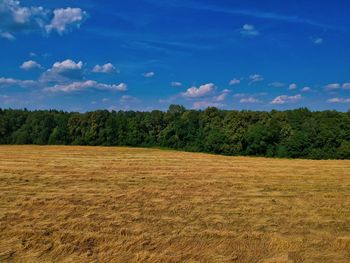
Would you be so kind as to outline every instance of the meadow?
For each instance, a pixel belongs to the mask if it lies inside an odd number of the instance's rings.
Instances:
[[[231,262],[274,263],[326,262],[350,263],[350,160],[305,160],[273,159],[249,157],[231,157],[198,153],[119,147],[41,146],[0,146],[0,262]]]

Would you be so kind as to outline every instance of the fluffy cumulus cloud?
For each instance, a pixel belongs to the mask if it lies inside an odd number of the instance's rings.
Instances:
[[[241,81],[239,79],[233,78],[235,79],[230,80],[229,85],[231,86],[240,84]]]
[[[30,33],[32,32],[49,33],[56,30],[60,34],[67,32],[75,27],[79,27],[82,22],[84,21],[87,16],[86,12],[78,8],[70,8],[50,10],[39,6],[32,6],[30,7],[22,6],[20,1],[12,0],[2,0],[0,3],[0,37],[5,38],[10,40],[14,40],[17,33]]]
[[[257,74],[253,74],[249,76],[250,82],[249,84],[251,84],[263,81],[264,79],[262,75]]]
[[[215,87],[216,86],[212,83],[208,83],[208,84],[201,85],[200,87],[192,87],[188,89],[187,90],[186,92],[182,93],[182,96],[186,98],[199,98],[204,97],[210,94],[214,91]]]
[[[51,22],[45,27],[48,33],[54,30],[58,32],[58,33],[62,35],[64,33],[71,30],[73,28],[77,27],[79,28],[82,23],[86,18],[87,17],[87,13],[81,9],[79,8],[73,8],[69,7],[64,9],[63,8],[57,9],[53,11],[54,15]]]
[[[243,36],[250,37],[255,37],[259,35],[260,35],[259,31],[255,29],[255,26],[250,24],[246,24],[242,26],[241,33]]]
[[[350,103],[350,98],[341,98],[335,97],[337,98],[332,98],[327,100],[327,102],[332,103]]]
[[[86,80],[84,65],[83,61],[76,62],[70,59],[65,59],[67,60],[55,62],[50,69],[46,70],[37,80],[21,80],[10,78],[0,78],[0,87],[25,87],[23,88],[32,87],[48,92],[56,92],[69,93],[78,91],[93,90],[116,91],[122,92],[127,91],[128,87],[126,83],[114,84],[107,84],[98,82],[94,80]],[[21,67],[24,69],[30,69],[34,67],[39,67],[35,61],[26,61]]]
[[[172,83],[171,81],[171,86],[174,87],[181,87],[182,85],[182,83],[180,82],[173,81]]]
[[[301,92],[307,92],[311,91],[311,88],[309,87],[305,87],[301,89]]]
[[[128,86],[124,83],[118,84],[108,84],[100,83],[92,80],[88,80],[86,81],[76,82],[65,84],[61,84],[55,85],[52,87],[45,88],[44,91],[53,92],[63,92],[67,93],[84,90],[91,89],[105,90],[118,91],[126,91]]]
[[[61,62],[56,62],[54,63],[52,68],[53,70],[57,70],[59,72],[63,72],[73,70],[81,70],[83,66],[83,62],[81,61],[80,61],[77,63],[70,59],[68,59]]]
[[[145,72],[147,73],[143,73],[142,75],[147,78],[149,78],[155,76],[155,72]]]
[[[38,63],[36,61],[30,60],[29,61],[26,61],[19,67],[24,70],[41,69],[43,67]]]
[[[336,90],[340,88],[342,86],[338,83],[332,83],[325,86],[326,91],[327,90]]]
[[[293,84],[290,84],[288,89],[291,90],[296,90],[297,88],[297,84],[295,83],[291,83]]]
[[[117,73],[118,71],[115,66],[111,63],[106,63],[108,64],[100,65],[96,65],[93,69],[92,71],[95,73]]]
[[[83,78],[83,66],[84,66],[82,61],[76,62],[70,59],[67,59],[61,62],[55,62],[52,67],[42,74],[41,78],[39,79],[43,82],[65,82],[71,80],[78,80]]]
[[[285,95],[277,96],[272,102],[271,100],[271,104],[278,105],[280,105],[290,103],[294,103],[302,99],[302,97],[299,93],[298,95],[292,96]]]

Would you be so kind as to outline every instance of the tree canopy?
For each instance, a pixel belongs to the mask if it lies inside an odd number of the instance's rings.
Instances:
[[[269,112],[222,110],[212,107],[202,111],[188,110],[178,105],[171,105],[166,112],[155,110],[151,112],[119,111],[100,110],[92,112],[82,113],[51,110],[37,111],[0,109],[0,144],[79,145],[162,147],[190,151],[230,155],[242,155],[293,158],[326,159],[350,159],[350,112],[324,111],[312,112],[305,108],[285,111],[274,111]]]

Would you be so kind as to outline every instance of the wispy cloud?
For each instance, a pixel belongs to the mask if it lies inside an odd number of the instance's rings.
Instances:
[[[257,99],[253,97],[248,97],[240,99],[240,103],[257,103],[261,102]]]
[[[29,87],[33,87],[36,85],[36,81],[30,80],[21,80],[17,79],[9,78],[0,77],[0,88],[3,87],[8,87],[15,86],[27,88]]]
[[[231,86],[235,85],[240,84],[241,80],[235,78],[229,81],[229,85]]]
[[[45,88],[44,91],[53,92],[63,92],[67,93],[84,90],[91,89],[105,90],[116,91],[126,91],[128,86],[124,83],[116,84],[107,84],[101,83],[91,80],[86,80],[88,81],[72,82],[74,83],[56,85],[52,87]]]
[[[276,81],[276,82],[269,83],[268,86],[272,87],[279,88],[285,87],[286,84],[285,83]]]
[[[323,43],[323,39],[321,38],[316,38],[312,39],[313,43],[317,45],[321,45]]]
[[[350,98],[341,98],[335,97],[337,98],[332,98],[327,100],[328,103],[350,103]]]
[[[250,37],[255,37],[261,34],[260,33],[258,30],[256,30],[254,25],[246,24],[242,26],[241,33],[243,36]]]
[[[249,84],[250,85],[254,83],[260,82],[264,80],[263,76],[258,74],[253,74],[249,76],[250,81]]]
[[[155,72],[151,71],[152,72],[148,72],[141,74],[146,78],[150,78],[154,76],[155,76]]]
[[[287,15],[257,10],[239,9],[222,8],[224,7],[209,5],[201,5],[192,3],[186,3],[185,7],[193,9],[207,11],[216,12],[228,14],[245,16],[257,18],[288,22],[289,23],[304,24],[316,27],[324,28],[329,29],[339,29],[339,27],[321,23],[307,18],[300,17],[296,15]]]
[[[171,81],[171,86],[174,87],[181,87],[182,85],[182,83],[177,81],[173,81],[172,83]]]

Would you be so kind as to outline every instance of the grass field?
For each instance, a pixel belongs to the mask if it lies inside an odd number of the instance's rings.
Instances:
[[[309,262],[329,262],[350,263],[350,161],[330,161],[286,160],[242,157],[230,157],[149,149],[89,147],[0,146],[0,262],[245,262],[278,263]]]

